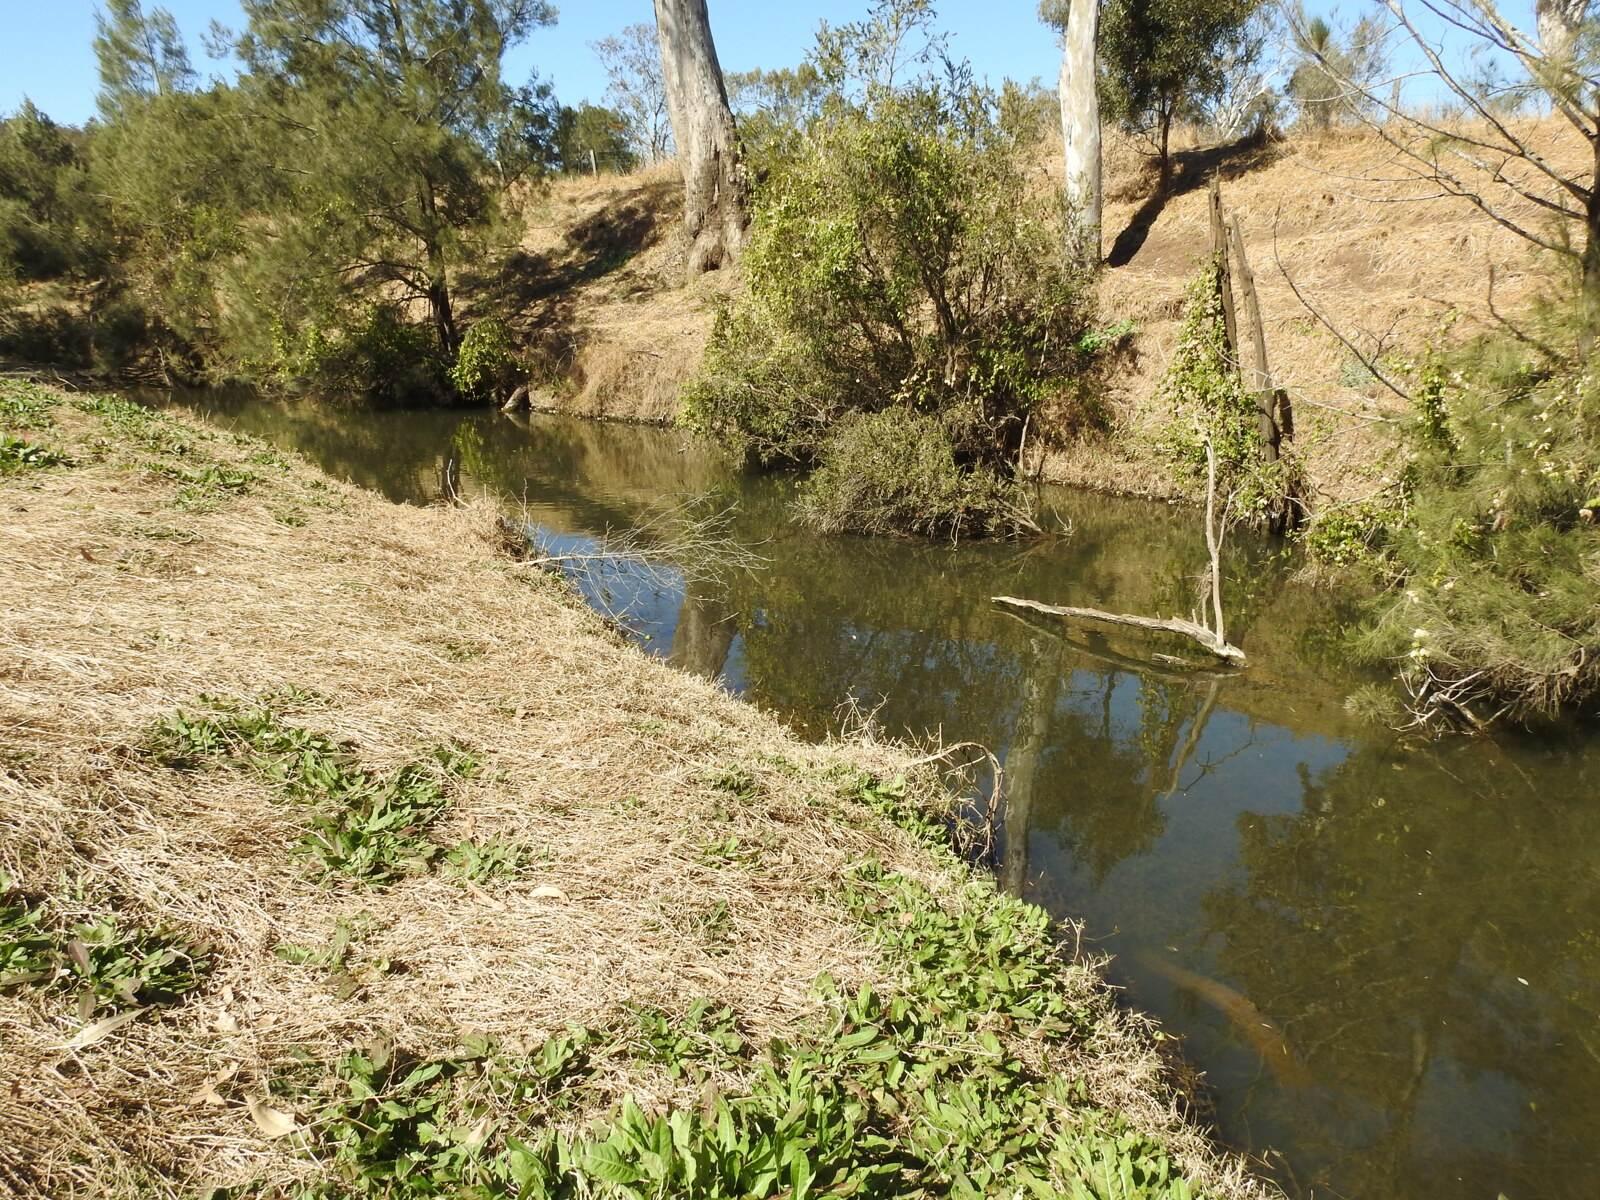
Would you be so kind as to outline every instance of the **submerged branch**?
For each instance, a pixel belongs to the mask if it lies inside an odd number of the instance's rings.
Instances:
[[[1228,662],[1243,664],[1246,657],[1243,651],[1219,638],[1214,631],[1195,622],[1177,618],[1154,618],[1128,614],[1118,614],[1090,608],[1051,605],[1036,601],[1006,596],[994,596],[992,602],[1006,607],[1074,620],[1084,620],[1169,633],[1190,639],[1217,658]]]

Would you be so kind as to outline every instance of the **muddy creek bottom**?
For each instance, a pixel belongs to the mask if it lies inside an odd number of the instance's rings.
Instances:
[[[1134,1006],[1157,1016],[1200,1072],[1221,1139],[1261,1156],[1292,1196],[1380,1198],[1497,1197],[1519,1200],[1594,1196],[1600,1161],[1600,746],[1592,736],[1404,748],[1346,714],[1345,698],[1367,681],[1343,664],[1342,613],[1328,595],[1294,583],[1266,546],[1237,542],[1225,567],[1230,636],[1250,653],[1250,668],[1234,676],[1150,669],[1137,643],[1024,621],[991,606],[994,593],[1130,612],[1188,614],[1204,557],[1196,516],[1155,505],[1064,492],[1045,499],[1072,528],[1071,537],[1031,547],[935,546],[812,536],[785,520],[792,480],[741,477],[673,431],[460,411],[383,412],[207,393],[158,398],[301,452],[326,470],[407,504],[435,500],[448,477],[493,494],[559,548],[590,547],[603,532],[637,526],[692,495],[739,505],[733,532],[769,560],[763,570],[687,587],[678,569],[591,571],[582,584],[591,600],[620,614],[648,650],[715,679],[815,736],[837,727],[843,703],[871,711],[885,731],[981,742],[1004,758],[1009,799],[997,857],[1005,886],[1084,926],[1090,950],[1115,956],[1108,972]]]

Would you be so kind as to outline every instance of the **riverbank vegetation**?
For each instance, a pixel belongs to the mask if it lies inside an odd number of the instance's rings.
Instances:
[[[773,163],[758,192],[743,268],[746,288],[717,320],[701,375],[684,391],[684,421],[760,464],[821,465],[808,482],[800,513],[821,529],[956,537],[1000,533],[1026,525],[1026,494],[1014,484],[1018,459],[1030,423],[1044,423],[1048,407],[1087,407],[1092,366],[1088,277],[1066,254],[1066,225],[1060,200],[1031,179],[1034,150],[1044,134],[1037,111],[971,81],[967,68],[946,58],[925,5],[884,6],[873,20],[825,36],[814,55],[816,111],[792,130],[789,154]]]
[[[1415,368],[1405,468],[1392,487],[1360,505],[1333,511],[1309,532],[1309,543],[1319,560],[1353,565],[1382,587],[1356,648],[1374,661],[1397,664],[1409,722],[1421,728],[1484,727],[1502,718],[1524,722],[1588,709],[1600,691],[1600,608],[1595,601],[1600,582],[1600,423],[1600,378],[1585,347],[1582,314],[1570,309],[1551,309],[1519,332],[1481,338],[1454,352],[1436,352]]]
[[[806,745],[754,709],[625,645],[558,580],[500,554],[491,508],[397,509],[248,439],[109,399],[6,382],[0,388],[5,435],[51,454],[0,476],[6,608],[0,638],[18,666],[0,679],[0,860],[0,1183],[26,1194],[135,1196],[214,1189],[249,1195],[990,1195],[1003,1183],[1046,1194],[1254,1197],[1265,1193],[1185,1122],[1155,1043],[1037,908],[1000,894],[947,849],[946,799],[926,770],[889,745]]]

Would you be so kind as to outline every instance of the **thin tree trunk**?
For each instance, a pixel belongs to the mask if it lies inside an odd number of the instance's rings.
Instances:
[[[1169,190],[1172,180],[1172,169],[1169,149],[1172,118],[1172,108],[1164,99],[1160,105],[1159,126],[1159,190],[1163,195]]]
[[[446,357],[454,357],[459,347],[459,340],[448,283],[448,266],[436,233],[439,223],[437,202],[431,180],[425,180],[420,195],[425,233],[424,247],[428,262],[427,301],[441,351]]]
[[[1586,206],[1585,235],[1586,240],[1583,255],[1582,298],[1584,325],[1582,336],[1582,347],[1586,353],[1593,349],[1597,337],[1600,333],[1600,140],[1596,140],[1594,150],[1595,166]]]
[[[1098,0],[1072,0],[1065,29],[1059,87],[1065,170],[1064,190],[1071,222],[1069,252],[1081,262],[1097,266],[1101,258],[1101,230],[1103,205],[1101,135],[1095,63],[1095,55],[1099,7]]]
[[[737,141],[736,131],[711,33],[705,0],[654,0],[665,88],[678,158],[685,185],[684,221],[690,242],[688,269],[691,276],[734,262],[740,253],[748,223],[748,185]]]

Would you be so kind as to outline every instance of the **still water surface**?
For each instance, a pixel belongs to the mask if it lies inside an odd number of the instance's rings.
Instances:
[[[994,593],[1135,612],[1187,613],[1203,555],[1194,514],[1071,492],[1048,497],[1073,528],[1071,539],[1031,548],[910,544],[812,536],[783,520],[788,480],[741,478],[674,432],[547,418],[439,411],[377,413],[209,394],[175,398],[220,422],[300,451],[328,471],[408,504],[435,500],[447,470],[515,504],[561,545],[635,525],[679,498],[714,491],[740,505],[736,531],[771,560],[767,569],[703,588],[617,577],[603,584],[648,649],[714,678],[813,735],[834,726],[840,702],[853,697],[889,729],[983,742],[1004,756],[1010,801],[997,864],[1006,885],[1061,915],[1080,919],[1134,1005],[1158,1016],[1203,1073],[1222,1138],[1264,1156],[1294,1196],[1537,1200],[1600,1195],[1600,742],[1591,736],[1405,748],[1347,717],[1343,699],[1364,681],[1338,663],[1341,613],[1328,596],[1292,583],[1264,545],[1238,546],[1226,570],[1231,636],[1251,654],[1249,670],[1231,678],[1164,673],[1142,666],[1133,645],[1019,620],[988,603]]]

